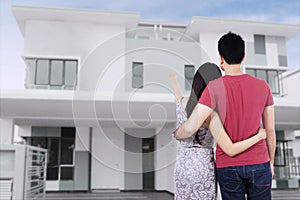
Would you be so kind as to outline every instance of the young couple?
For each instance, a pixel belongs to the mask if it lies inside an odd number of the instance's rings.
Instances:
[[[263,200],[271,199],[271,184],[274,173],[273,167],[276,141],[274,127],[274,106],[272,94],[268,85],[265,81],[242,73],[241,64],[245,56],[245,45],[243,40],[239,35],[229,32],[221,37],[217,44],[220,57],[220,65],[226,76],[221,77],[221,72],[215,64],[206,63],[199,67],[194,77],[191,92],[188,98],[183,97],[174,72],[170,71],[171,78],[175,96],[177,121],[179,126],[174,133],[175,138],[180,141],[180,150],[175,167],[175,199],[193,199],[198,200],[217,199],[216,178],[219,183],[223,200],[239,200],[248,199]],[[216,171],[214,160],[213,150],[214,138],[217,144],[216,155]],[[261,119],[264,130],[260,128]]]

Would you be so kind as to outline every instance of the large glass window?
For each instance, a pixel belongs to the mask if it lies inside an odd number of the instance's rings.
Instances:
[[[283,179],[290,178],[291,174],[290,170],[290,166],[289,159],[290,159],[288,147],[288,141],[277,141],[276,143],[276,147],[274,163],[275,169],[275,175],[277,179]]]
[[[192,86],[193,79],[195,71],[194,65],[185,65],[184,67],[185,83],[185,90],[191,90]]]
[[[77,61],[65,61],[65,85],[70,87],[71,85],[71,87],[76,85],[77,75]]]
[[[265,40],[265,36],[263,35],[254,35],[254,50],[255,54],[266,54]]]
[[[26,58],[27,70],[27,76],[26,83],[27,87],[32,87],[32,82],[35,86],[44,86],[40,88],[62,89],[74,89],[77,84],[77,78],[78,64],[77,60],[52,59],[46,59]],[[39,88],[41,87],[34,87]]]
[[[75,128],[62,128],[61,146],[61,164],[73,164],[73,150],[75,146]]]
[[[132,88],[143,88],[143,63],[141,62],[133,62],[132,65]]]
[[[267,71],[265,70],[256,70],[256,77],[267,81]]]
[[[36,75],[35,80],[35,84],[40,85],[48,85],[49,83],[49,60],[37,60]]]
[[[271,70],[255,69],[246,69],[246,73],[252,76],[262,79],[266,80],[269,85],[270,88],[273,94],[280,94],[280,88],[279,77],[280,71],[275,70]]]
[[[279,75],[278,71],[274,71],[276,70],[272,71],[268,71],[268,75],[267,79],[270,87],[273,93],[279,94],[280,93],[279,88]]]
[[[60,142],[59,138],[45,138],[49,141],[47,142],[48,148],[48,157],[47,174],[47,180],[56,180],[58,179],[59,165],[59,154],[60,148],[59,150]]]
[[[65,127],[61,128],[61,137],[46,137],[47,133],[47,128],[43,127],[33,127],[34,132],[35,134],[44,135],[46,136],[36,136],[29,138],[29,144],[42,148],[46,149],[48,150],[47,157],[47,180],[73,180],[74,172],[74,158],[75,136],[76,131],[74,127]],[[42,131],[42,133],[39,132]]]
[[[50,85],[54,85],[61,86],[63,85],[63,61],[59,60],[53,60],[51,61],[50,78]]]
[[[279,66],[288,66],[287,60],[287,56],[285,55],[279,55],[278,58]]]

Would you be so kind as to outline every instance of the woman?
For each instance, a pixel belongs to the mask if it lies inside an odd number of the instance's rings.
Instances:
[[[232,142],[226,133],[220,120],[217,114],[213,113],[210,119],[207,119],[203,126],[191,137],[184,140],[180,140],[180,150],[176,161],[175,170],[175,200],[187,199],[191,200],[193,199],[197,200],[216,199],[216,186],[215,167],[213,151],[214,139],[227,155],[233,156],[244,151],[262,139],[267,138],[264,129],[261,129],[258,134],[246,140],[235,143]],[[191,114],[201,95],[209,81],[221,77],[221,72],[217,65],[210,63],[205,63],[198,68],[193,80],[191,92],[189,98],[184,98],[177,80],[176,75],[172,70],[169,75],[171,79],[175,97],[177,121],[177,125],[180,126]]]

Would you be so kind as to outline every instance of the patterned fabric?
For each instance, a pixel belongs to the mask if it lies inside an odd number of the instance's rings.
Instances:
[[[185,148],[187,148],[195,146],[200,146],[208,148],[212,148],[214,145],[214,139],[212,135],[208,129],[203,126],[201,126],[197,133],[198,133],[198,139],[200,142],[200,144],[196,141],[195,136],[197,134],[195,134],[191,137],[184,140],[178,140],[180,144],[180,147]],[[177,126],[178,127],[182,125],[187,119],[187,114],[185,110],[182,105],[182,100],[178,102],[178,103],[176,106]]]
[[[195,139],[195,134],[191,137],[184,140],[179,140],[180,145],[180,149],[177,158],[175,166],[174,176],[175,184],[174,196],[175,200],[216,200],[216,192],[215,161],[214,163],[213,148],[214,141],[210,132],[203,125],[198,132],[200,144],[197,143]],[[187,114],[180,101],[176,107],[177,122],[177,126],[180,126],[183,122],[187,120]],[[201,148],[191,148],[194,146],[201,146]]]

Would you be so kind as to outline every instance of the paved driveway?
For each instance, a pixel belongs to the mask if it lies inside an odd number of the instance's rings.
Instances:
[[[173,195],[170,194],[165,192],[100,192],[86,193],[78,192],[80,193],[75,192],[65,193],[54,193],[50,192],[52,193],[47,193],[46,198],[46,200],[173,200]],[[300,191],[298,190],[273,190],[272,193],[272,200],[300,200]]]

